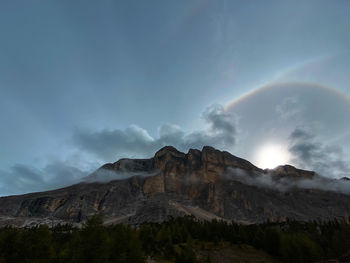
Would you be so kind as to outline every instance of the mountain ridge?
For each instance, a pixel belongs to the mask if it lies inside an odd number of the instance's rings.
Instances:
[[[184,160],[186,166],[186,162],[190,162],[191,168],[192,170],[200,167],[201,163],[210,163],[226,167],[240,168],[250,172],[268,173],[291,176],[296,178],[300,177],[305,178],[311,178],[317,173],[311,171],[300,169],[288,164],[278,166],[273,169],[261,169],[245,159],[237,157],[226,151],[221,151],[209,146],[204,146],[201,151],[197,149],[189,149],[187,154],[177,150],[174,146],[165,146],[157,151],[153,157],[148,159],[137,159],[123,158],[113,163],[107,163],[98,168],[97,171],[87,177],[87,181],[97,175],[100,170],[105,170],[123,172],[148,172],[156,170],[161,165],[160,162],[164,155],[174,154],[175,158],[179,158]],[[210,164],[208,170],[210,173],[210,167],[214,168]],[[169,157],[166,161],[169,161]]]
[[[165,146],[155,153],[154,157],[147,159],[121,159],[114,163],[108,163],[102,166],[89,176],[82,183],[55,190],[0,198],[0,225],[11,224],[19,226],[44,223],[74,223],[79,225],[92,215],[98,213],[104,214],[106,223],[113,223],[124,222],[132,224],[138,224],[144,222],[160,222],[166,220],[170,216],[192,215],[200,219],[207,220],[215,219],[226,220],[233,220],[243,223],[257,223],[267,221],[283,221],[288,218],[305,221],[317,219],[326,220],[335,218],[348,220],[350,213],[350,196],[340,193],[315,189],[292,188],[284,191],[238,180],[238,176],[252,180],[260,179],[267,175],[271,176],[273,182],[289,180],[310,180],[318,176],[315,172],[298,169],[289,165],[280,166],[275,169],[268,169],[262,170],[246,160],[208,146],[203,147],[202,151],[195,149],[190,149],[187,154],[179,151],[171,146]],[[107,180],[100,180],[99,176],[107,174]]]

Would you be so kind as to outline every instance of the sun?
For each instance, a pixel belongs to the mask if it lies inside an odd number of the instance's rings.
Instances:
[[[255,162],[258,167],[265,169],[265,168],[272,169],[280,165],[282,165],[286,164],[289,160],[290,159],[290,155],[283,145],[273,144],[269,144],[262,146],[256,153],[256,155]]]

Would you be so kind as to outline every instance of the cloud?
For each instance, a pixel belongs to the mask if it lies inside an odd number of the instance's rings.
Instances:
[[[290,140],[291,144],[289,150],[293,157],[292,162],[299,167],[303,169],[313,170],[322,175],[328,177],[339,178],[350,175],[350,169],[349,162],[345,160],[345,158],[341,147],[338,146],[328,145],[323,142],[318,141],[316,136],[309,131],[301,128],[297,128],[290,134]]]
[[[346,180],[332,179],[324,177],[317,175],[310,179],[293,179],[285,177],[278,179],[274,179],[273,174],[269,173],[263,173],[257,172],[253,174],[249,174],[244,170],[237,168],[228,168],[227,172],[226,177],[232,180],[238,181],[244,184],[255,186],[261,188],[266,188],[283,192],[289,191],[296,188],[305,189],[313,189],[336,192],[346,194],[350,194],[350,180]]]
[[[288,180],[283,179],[278,181],[273,179],[270,173],[264,173],[256,172],[252,174],[248,174],[245,170],[238,168],[233,168],[229,167],[227,170],[227,175],[230,179],[238,181],[244,184],[251,185],[263,188],[267,188],[277,190],[284,192],[290,189],[293,185],[291,180],[286,181]]]
[[[236,129],[235,128],[235,117],[232,113],[226,112],[222,106],[215,105],[208,108],[203,112],[202,117],[208,126],[204,129],[190,133],[185,133],[179,126],[172,124],[163,124],[159,129],[159,134],[158,138],[154,138],[144,129],[135,125],[131,125],[125,129],[105,130],[92,132],[81,130],[77,131],[73,136],[73,143],[78,149],[74,149],[75,154],[69,156],[68,161],[51,160],[48,164],[38,169],[35,165],[14,164],[9,170],[0,170],[0,195],[20,194],[25,193],[53,189],[70,185],[76,183],[93,172],[102,162],[111,161],[121,158],[130,157],[151,157],[157,150],[166,145],[172,145],[180,150],[185,151],[191,148],[201,148],[205,145],[211,145],[218,148],[227,150],[235,144]],[[115,174],[102,171],[99,175],[105,181],[116,178]],[[119,174],[116,177],[123,178],[131,175]]]
[[[215,105],[207,108],[201,116],[208,126],[205,129],[189,133],[185,133],[179,126],[172,124],[164,124],[159,129],[159,134],[158,138],[154,138],[144,129],[135,125],[130,126],[126,129],[104,130],[92,132],[83,130],[77,131],[73,137],[73,142],[81,151],[85,151],[94,154],[96,157],[101,158],[105,161],[113,161],[122,157],[150,157],[160,148],[166,145],[171,145],[183,151],[187,151],[190,148],[201,148],[205,145],[209,145],[224,150],[230,150],[236,141],[236,119],[233,113],[227,111],[220,105]]]
[[[84,171],[59,161],[52,161],[43,168],[39,169],[32,166],[21,164],[16,164],[8,170],[0,170],[1,181],[0,186],[0,195],[8,195],[17,194],[54,189],[70,185],[78,182],[82,178],[86,176],[91,171]]]
[[[320,177],[316,177],[313,179],[308,179],[302,180],[298,183],[298,187],[308,189],[317,189],[329,191],[337,192],[345,194],[350,194],[350,181],[346,180],[333,179],[321,177],[319,176]]]
[[[284,98],[282,102],[276,106],[276,111],[282,119],[286,120],[297,117],[297,115],[301,113],[302,109],[302,105],[300,105],[299,100],[297,97],[286,97],[288,98]]]
[[[118,171],[107,169],[99,169],[95,171],[95,172],[88,176],[83,179],[84,182],[89,182],[87,183],[94,182],[100,182],[104,183],[105,182],[109,182],[115,180],[119,180],[129,178],[133,176],[140,176],[142,177],[158,175],[159,171],[145,172],[140,171],[138,172],[128,172]],[[125,162],[131,161],[129,160],[122,160]]]
[[[76,132],[73,136],[73,143],[80,149],[91,153],[95,153],[98,157],[109,161],[111,157],[118,155],[118,152],[131,157],[138,153],[142,155],[149,155],[153,150],[155,142],[153,138],[149,135],[147,131],[133,124],[124,130],[104,130],[95,132],[81,131]]]

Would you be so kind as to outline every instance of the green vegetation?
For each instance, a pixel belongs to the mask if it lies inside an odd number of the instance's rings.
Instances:
[[[215,262],[214,258],[221,255],[244,252],[248,253],[247,257],[256,253],[256,257],[267,257],[262,262],[272,262],[273,257],[275,261],[288,262],[314,262],[324,259],[338,257],[350,250],[350,225],[344,222],[333,221],[327,222],[300,222],[290,221],[282,223],[266,223],[258,225],[241,225],[219,221],[205,222],[199,221],[191,217],[172,219],[161,224],[153,223],[146,223],[136,228],[121,224],[110,226],[103,226],[102,216],[94,216],[81,228],[76,228],[67,225],[50,228],[43,226],[32,228],[12,228],[8,227],[0,229],[0,263],[36,262],[77,262],[96,262],[100,263],[115,262],[145,262],[147,257],[155,258],[159,262]]]

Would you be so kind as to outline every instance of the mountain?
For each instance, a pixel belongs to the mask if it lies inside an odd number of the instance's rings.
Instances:
[[[236,157],[225,151],[220,151],[208,146],[203,147],[202,151],[191,148],[186,155],[169,145],[159,150],[151,159],[122,159],[114,163],[105,164],[92,174],[85,178],[84,182],[64,188],[51,191],[0,198],[0,225],[10,224],[20,226],[34,225],[43,223],[54,224],[67,222],[80,224],[93,214],[103,213],[106,224],[122,222],[133,224],[145,222],[161,222],[172,216],[192,215],[200,219],[209,220],[213,219],[232,220],[242,223],[257,223],[267,221],[283,221],[288,218],[304,221],[317,219],[326,220],[337,218],[348,220],[350,213],[350,195],[328,190],[323,186],[318,189],[314,184],[306,188],[302,182],[321,182],[319,176],[314,172],[301,170],[289,165],[280,166],[272,170],[262,170],[246,160]]]

